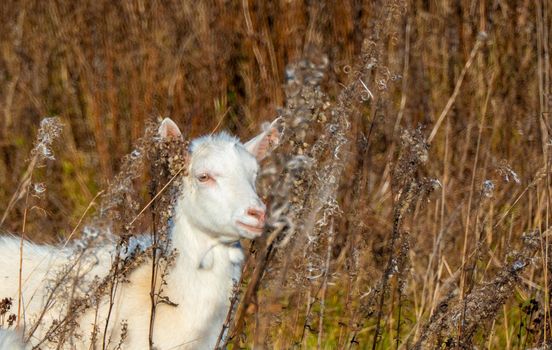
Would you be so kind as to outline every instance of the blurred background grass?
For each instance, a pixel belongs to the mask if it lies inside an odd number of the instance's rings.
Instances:
[[[522,348],[539,345],[550,339],[547,259],[550,200],[549,161],[550,58],[548,53],[551,10],[547,1],[420,1],[248,1],[66,1],[2,0],[0,7],[0,203],[8,203],[26,167],[40,121],[44,116],[59,115],[65,126],[55,160],[33,174],[33,182],[46,184],[46,193],[33,199],[26,230],[32,239],[52,242],[69,235],[95,194],[111,181],[120,163],[151,118],[171,116],[190,139],[219,127],[245,138],[255,135],[262,121],[272,120],[285,103],[286,66],[305,57],[313,49],[328,56],[329,66],[322,86],[334,102],[364,53],[369,52],[377,68],[366,82],[374,97],[362,107],[360,117],[351,120],[346,171],[338,191],[342,213],[336,225],[338,243],[332,248],[332,282],[328,288],[324,322],[323,349],[352,346],[350,334],[356,329],[362,347],[371,348],[374,328],[373,314],[360,312],[364,296],[381,276],[392,228],[393,194],[390,185],[401,129],[413,130],[421,125],[427,137],[444,114],[432,141],[427,163],[421,174],[438,179],[442,188],[426,203],[418,204],[404,224],[410,237],[407,297],[401,321],[397,321],[398,303],[392,292],[386,305],[383,334],[377,348],[392,348],[400,334],[402,347],[410,347],[421,333],[421,324],[433,313],[441,286],[473,251],[478,254],[469,279],[474,286],[491,279],[526,230],[541,229],[543,243],[536,263],[530,266],[498,315],[484,319],[474,342],[482,348]],[[320,342],[318,324],[309,324],[304,291],[286,293],[275,303],[250,313],[250,333],[263,334],[250,337],[246,344],[269,344],[280,348],[317,346]],[[20,233],[24,208],[21,200],[4,222],[3,229]],[[355,254],[357,263],[354,278],[347,262]],[[484,181],[491,180],[494,187],[485,193]],[[314,302],[310,312],[317,314],[319,305]],[[537,309],[527,312],[532,299]]]

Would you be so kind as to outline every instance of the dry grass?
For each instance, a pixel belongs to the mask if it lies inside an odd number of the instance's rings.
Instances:
[[[550,248],[550,44],[551,8],[547,1],[442,1],[304,2],[200,1],[196,2],[8,1],[0,3],[0,198],[3,230],[22,233],[36,241],[64,241],[70,236],[97,239],[108,226],[124,238],[152,226],[160,246],[166,241],[166,218],[170,215],[173,186],[141,211],[185,163],[184,145],[160,145],[153,140],[149,119],[167,116],[175,119],[189,139],[221,126],[245,138],[254,134],[262,122],[282,116],[283,144],[264,167],[259,187],[271,209],[270,228],[264,237],[253,244],[227,325],[230,337],[224,340],[234,348],[457,348],[518,349],[549,346],[551,339],[550,297],[552,264]],[[56,144],[46,146],[55,159],[37,159],[36,133],[44,116],[57,116],[65,127]],[[51,334],[59,339],[70,335],[72,320],[86,305],[75,299],[66,327]],[[96,285],[99,294],[111,291],[121,269]],[[155,261],[166,261],[151,275],[170,273],[170,252],[164,251]],[[9,306],[0,306],[0,321],[9,322]],[[163,294],[152,295],[152,313]],[[130,270],[136,261],[116,265]]]

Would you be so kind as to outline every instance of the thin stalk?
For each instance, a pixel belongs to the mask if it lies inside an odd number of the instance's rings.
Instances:
[[[156,290],[155,290],[157,278],[157,255],[158,237],[157,233],[155,209],[155,204],[152,204],[152,208],[151,212],[152,214],[153,236],[153,240],[152,263],[151,270],[150,293],[150,303],[151,301],[150,310],[149,331],[148,338],[149,346],[150,350],[154,349],[153,337],[156,308],[157,303],[156,298]]]
[[[29,188],[27,187],[26,189],[24,215],[23,214],[22,230],[20,239],[19,256],[19,264],[18,287],[18,308],[17,313],[16,328],[19,328],[20,324],[21,313],[22,295],[22,286],[23,264],[23,256],[24,238],[26,231],[26,225],[28,212],[28,208]],[[32,175],[30,175],[28,184],[30,185],[32,179]]]
[[[328,281],[328,277],[330,273],[331,254],[333,246],[334,226],[334,221],[332,217],[329,229],[328,237],[327,256],[326,254],[325,268],[322,286],[320,304],[319,330],[318,335],[317,349],[320,349],[322,344],[323,332],[324,327],[323,325],[323,321],[325,309],[325,301],[327,289]]]
[[[448,100],[445,106],[437,120],[432,130],[428,139],[428,143],[432,144],[431,143],[433,139],[438,131],[443,121],[452,107],[458,95],[464,79],[467,72],[471,66],[478,51],[483,43],[483,40],[478,38],[472,49],[469,57],[457,80],[453,93]]]

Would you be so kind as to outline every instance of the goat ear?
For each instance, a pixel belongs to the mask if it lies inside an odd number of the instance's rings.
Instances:
[[[280,138],[280,132],[278,129],[278,125],[280,121],[280,117],[267,126],[263,127],[264,131],[252,139],[245,143],[245,148],[252,154],[256,157],[257,161],[261,161],[263,159],[279,144]]]
[[[169,118],[165,118],[161,123],[160,127],[158,132],[162,139],[177,138],[182,138],[182,134],[175,122],[171,119]]]

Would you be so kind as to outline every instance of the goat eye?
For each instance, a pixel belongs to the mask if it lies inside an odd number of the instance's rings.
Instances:
[[[204,173],[197,176],[198,181],[203,183],[207,182],[212,179],[208,174]]]

